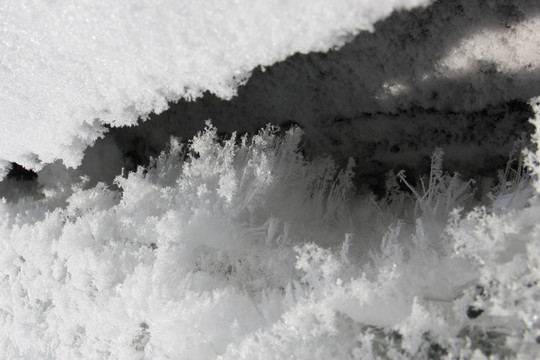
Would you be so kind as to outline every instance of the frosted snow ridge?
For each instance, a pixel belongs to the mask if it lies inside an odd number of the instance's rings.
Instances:
[[[173,1],[92,1],[8,1],[0,5],[0,102],[3,108],[0,153],[5,176],[12,161],[37,171],[37,178],[28,181],[7,177],[0,187],[0,290],[0,359],[533,359],[540,351],[540,164],[540,97],[529,98],[538,90],[538,5],[532,0],[478,2],[424,1],[209,1],[204,3]],[[337,103],[321,105],[318,118],[297,127],[267,125],[255,133],[234,130],[248,125],[239,120],[222,133],[210,120],[190,140],[170,136],[166,150],[146,164],[116,175],[112,184],[89,177],[92,170],[126,164],[118,138],[105,138],[99,149],[105,155],[77,169],[87,147],[113,127],[133,125],[181,98],[192,101],[207,92],[230,100],[256,66],[268,66],[294,53],[336,49],[362,30],[375,30],[368,46],[351,49],[382,49],[374,57],[375,65],[359,71],[359,78],[371,77],[372,83],[345,82],[347,90],[337,89]],[[452,150],[452,164],[482,162],[482,154],[469,155],[476,142],[485,141],[493,154],[509,147],[508,157],[496,175],[485,165],[470,179],[448,170],[446,150]],[[381,182],[382,193],[370,193],[366,159],[349,149],[357,147],[390,167]],[[446,51],[427,51],[440,34],[482,17],[476,32],[444,37]],[[525,114],[529,114],[533,133],[513,134]],[[330,92],[348,70],[335,71],[325,91]],[[402,37],[386,41],[390,29],[404,28]],[[345,61],[367,64],[365,53],[356,60],[349,51]],[[340,96],[362,97],[354,109]],[[406,65],[384,60],[403,52]],[[285,108],[294,108],[295,96],[286,96]],[[338,110],[349,118],[327,120]],[[323,55],[313,70],[328,65]],[[428,125],[415,117],[425,117],[438,123]],[[159,127],[147,137],[162,137]],[[386,24],[375,22],[393,13]],[[406,163],[406,171],[391,166]],[[509,111],[518,104],[526,110]],[[184,124],[192,130],[200,124]]]

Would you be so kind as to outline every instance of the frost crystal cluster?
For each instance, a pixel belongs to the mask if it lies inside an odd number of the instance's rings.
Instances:
[[[18,181],[8,176],[0,187],[0,284],[0,359],[534,359],[540,350],[540,96],[529,99],[537,88],[540,47],[536,34],[540,27],[536,12],[530,15],[519,10],[538,7],[534,1],[488,1],[473,3],[439,1],[430,14],[441,21],[439,30],[468,16],[477,16],[481,7],[491,8],[501,23],[479,26],[476,31],[450,42],[452,47],[420,61],[401,78],[391,68],[372,73],[373,84],[358,84],[366,95],[357,101],[368,110],[345,128],[339,118],[327,132],[329,139],[337,128],[350,130],[326,153],[322,124],[315,122],[302,127],[268,125],[255,133],[220,132],[210,119],[191,140],[171,136],[165,151],[132,171],[124,171],[111,183],[92,181],[83,165],[78,171],[65,168],[79,164],[85,148],[112,126],[134,125],[139,117],[167,109],[167,100],[194,99],[208,91],[229,100],[256,65],[269,65],[297,51],[326,50],[350,40],[346,35],[367,28],[396,9],[429,3],[425,1],[205,1],[161,1],[159,6],[150,1],[7,1],[0,6],[0,102],[3,106],[0,154],[7,172],[12,162],[40,170],[34,182]],[[453,164],[471,148],[484,128],[466,117],[475,115],[507,125],[520,114],[529,114],[532,132],[513,139],[501,129],[492,130],[491,152],[501,143],[516,141],[497,174],[477,173],[471,180],[445,168],[447,151],[454,151]],[[382,124],[366,130],[371,134],[393,133],[391,140],[399,142],[399,131],[419,141],[398,143],[383,153],[385,138],[372,147],[381,167],[423,156],[426,161],[411,161],[407,169],[389,168],[378,192],[366,191],[368,161],[361,157],[338,157],[362,137],[362,116],[381,119]],[[416,25],[398,22],[410,14],[401,9],[389,22],[410,30],[411,41],[375,41],[400,50],[411,59],[422,53],[423,33],[415,33]],[[431,127],[414,118],[431,116],[442,123]],[[390,119],[402,116],[409,121],[392,128]],[[502,103],[504,109],[523,107],[521,112],[491,110]],[[430,63],[431,73],[423,73],[420,62]],[[384,53],[372,55],[382,65]],[[478,153],[467,161],[483,161]]]

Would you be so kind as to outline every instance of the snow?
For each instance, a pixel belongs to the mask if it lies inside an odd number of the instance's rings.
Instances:
[[[479,5],[441,1],[426,9],[394,13],[372,36],[378,40],[400,27],[410,30],[411,42],[377,40],[381,58],[405,52],[434,68],[433,74],[409,68],[410,61],[375,72],[381,61],[361,73],[373,72],[372,83],[359,83],[351,98],[366,90],[366,100],[357,106],[372,112],[324,127],[332,121],[307,123],[305,128],[267,125],[254,134],[241,132],[245,118],[232,123],[224,133],[209,120],[195,136],[182,140],[168,134],[168,148],[147,164],[115,176],[114,184],[96,181],[95,176],[114,177],[125,156],[116,138],[108,137],[92,150],[79,170],[68,170],[63,164],[76,166],[86,146],[104,131],[104,125],[134,124],[138,116],[166,107],[166,101],[208,90],[228,100],[256,65],[267,65],[296,51],[324,50],[343,43],[345,33],[368,27],[396,6],[417,5],[413,2],[335,2],[324,6],[305,2],[216,2],[185,4],[163,1],[161,7],[143,2],[5,2],[0,8],[6,19],[1,40],[8,54],[19,51],[18,62],[3,53],[1,99],[17,99],[6,108],[14,115],[5,125],[6,133],[36,126],[30,131],[8,135],[0,148],[6,159],[42,169],[33,183],[6,178],[1,185],[7,196],[0,201],[0,354],[7,359],[255,359],[534,358],[540,349],[540,254],[538,216],[540,209],[540,97],[531,98],[523,111],[508,110],[537,90],[535,70],[527,65],[538,57],[535,17],[517,10],[535,8],[535,2],[523,0],[509,6],[503,1],[485,2],[491,8],[478,28],[462,37],[443,36],[445,46],[451,43],[466,57],[424,51],[437,40],[421,41],[419,21],[457,28],[483,14]],[[364,190],[369,156],[389,166],[383,194],[376,196]],[[481,163],[487,154],[471,153],[483,141],[485,152],[508,157],[498,173]],[[515,138],[524,116],[530,116],[535,133]],[[411,78],[439,80],[431,84],[443,95],[430,98],[430,87]],[[463,163],[475,179],[452,172]],[[25,98],[34,101],[34,106],[9,107]],[[399,161],[389,155],[392,144],[400,147]],[[323,155],[322,150],[335,139],[342,141]],[[349,90],[338,90],[336,108],[346,103],[337,100]],[[410,78],[396,76],[395,69],[405,69]],[[474,66],[491,61],[490,72]],[[179,125],[195,129],[199,125],[186,122]],[[288,105],[303,97],[288,97]],[[321,139],[318,149],[308,143]],[[242,27],[229,19],[243,19]],[[51,81],[60,84],[45,91]],[[330,106],[321,118],[336,110]]]
[[[45,198],[2,204],[1,280],[2,340],[4,353],[49,356],[53,358],[110,358],[121,359],[156,358],[239,359],[296,357],[301,359],[362,358],[372,351],[384,357],[429,355],[434,342],[452,356],[469,349],[487,351],[473,335],[462,335],[469,331],[494,333],[508,340],[498,353],[517,351],[525,355],[535,353],[537,330],[534,318],[538,312],[536,276],[540,265],[537,246],[537,194],[520,208],[497,215],[480,206],[464,216],[462,208],[470,206],[472,188],[464,181],[443,171],[443,153],[439,148],[432,157],[431,177],[425,189],[392,190],[386,199],[365,201],[354,195],[352,182],[354,163],[341,172],[329,158],[307,161],[298,151],[303,132],[297,128],[278,136],[278,128],[268,127],[254,137],[219,141],[215,127],[208,123],[206,130],[193,139],[188,149],[172,138],[169,149],[147,168],[116,179],[121,190],[111,191],[103,184],[85,190],[82,183],[63,193],[54,193]],[[508,194],[522,196],[522,187],[511,187],[494,195],[494,202]],[[470,306],[478,306],[485,314],[477,321],[466,316]],[[400,343],[391,341],[394,332],[400,333]],[[366,345],[372,335],[379,339]],[[477,295],[480,288],[488,295]],[[402,174],[397,176],[409,186]]]
[[[372,28],[374,22],[389,14],[393,9],[428,4],[428,0],[340,1],[253,1],[249,0],[225,1],[116,1],[28,1],[8,0],[0,5],[0,38],[1,68],[0,104],[2,109],[0,143],[0,160],[16,162],[28,168],[37,169],[60,158],[66,166],[75,167],[80,164],[84,149],[105,133],[104,125],[122,126],[135,124],[138,117],[165,110],[168,102],[184,98],[192,99],[207,91],[229,100],[235,93],[236,87],[247,79],[251,70],[258,65],[269,65],[296,52],[323,51],[342,44],[349,34]]]
[[[364,164],[355,171],[365,179],[371,175],[370,186],[389,169],[418,168],[429,164],[427,159],[435,147],[443,148],[448,167],[468,178],[480,173],[493,172],[504,164],[513,142],[523,132],[532,132],[526,121],[532,115],[526,101],[540,93],[537,71],[526,66],[525,60],[536,64],[536,29],[525,24],[535,23],[533,14],[538,13],[540,3],[533,1],[516,1],[511,5],[495,2],[439,1],[428,7],[394,13],[376,24],[375,32],[361,32],[341,47],[325,53],[296,54],[270,67],[256,68],[246,85],[238,87],[238,95],[228,102],[208,93],[196,101],[180,101],[159,115],[155,115],[138,126],[111,130],[105,137],[106,141],[114,140],[122,153],[137,154],[127,161],[120,158],[115,173],[111,171],[112,166],[100,166],[102,162],[110,162],[111,156],[103,156],[91,168],[111,172],[100,178],[98,171],[92,171],[91,180],[109,182],[125,168],[134,169],[133,163],[142,163],[150,156],[157,156],[164,148],[171,134],[186,140],[204,127],[204,121],[210,119],[224,133],[254,133],[268,123],[284,125],[296,123],[305,130],[304,149],[309,155],[330,154],[343,165],[348,158],[365,159]],[[464,53],[461,48],[466,39],[473,38],[479,40],[483,33],[486,37],[475,50],[471,41],[466,50],[476,54],[488,48],[496,49],[505,55],[490,65],[487,59],[475,61],[470,57],[472,67],[450,70],[439,64],[454,50]],[[511,61],[517,62],[511,70],[502,65]],[[82,165],[89,175],[89,160]],[[99,152],[101,141],[95,144],[95,153]],[[520,56],[505,56],[518,50]],[[85,157],[90,158],[94,152],[89,150]]]

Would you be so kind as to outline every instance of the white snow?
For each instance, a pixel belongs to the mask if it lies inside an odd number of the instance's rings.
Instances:
[[[534,358],[540,349],[540,149],[540,98],[530,99],[536,130],[529,150],[521,150],[526,141],[518,142],[496,183],[479,190],[474,183],[444,169],[444,149],[433,147],[430,167],[415,170],[429,174],[415,183],[405,171],[387,173],[386,196],[379,198],[355,191],[354,169],[365,165],[362,159],[351,160],[342,168],[330,157],[309,157],[302,154],[303,131],[294,127],[287,131],[269,125],[255,135],[220,137],[211,122],[186,144],[172,137],[168,149],[146,166],[115,179],[116,189],[104,183],[88,186],[89,178],[67,170],[58,160],[76,167],[85,148],[104,132],[104,125],[133,125],[138,117],[166,107],[166,100],[198,96],[207,90],[228,99],[256,65],[268,65],[297,51],[325,50],[343,43],[346,34],[367,28],[394,8],[418,5],[422,1],[209,1],[205,2],[149,1],[6,1],[0,5],[0,81],[3,131],[0,140],[0,165],[13,160],[29,167],[42,168],[34,195],[11,201],[0,199],[0,357],[10,359],[258,359]],[[535,75],[527,64],[537,58],[536,19],[521,18],[504,33],[489,28],[475,33],[454,45],[468,57],[441,56],[437,76],[450,78],[466,73],[466,80],[442,100],[425,100],[429,104],[456,103],[452,109],[488,107],[491,94],[502,102],[511,100],[513,89],[527,88],[518,98],[535,88],[522,77]],[[474,105],[457,103],[455,90],[469,81],[472,95],[484,85],[465,63],[490,62],[501,75]],[[377,138],[391,130],[410,136],[429,136],[424,127],[384,121],[386,114],[380,113],[381,122],[361,136]],[[430,89],[401,79],[383,82],[384,96],[420,98]],[[492,91],[516,70],[520,75],[499,93]],[[506,140],[504,128],[491,131],[498,138],[490,146]],[[117,158],[115,143],[103,147],[110,157]],[[507,44],[520,40],[534,47],[526,49]],[[501,19],[515,13],[503,6]],[[454,132],[467,126],[454,122]],[[375,74],[374,79],[388,79],[392,76]],[[445,130],[442,119],[434,130]],[[358,122],[349,129],[362,130]]]

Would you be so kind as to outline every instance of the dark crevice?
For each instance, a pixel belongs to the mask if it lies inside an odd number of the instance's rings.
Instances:
[[[9,180],[24,181],[35,181],[38,177],[37,173],[31,170],[26,169],[20,165],[16,163],[11,163],[11,169],[7,175],[7,179]]]
[[[4,198],[8,201],[12,202],[29,195],[37,195],[38,187],[37,181],[38,177],[37,173],[31,170],[26,169],[17,163],[11,163],[11,168],[4,180],[0,182],[0,198]]]
[[[318,124],[303,123],[292,120],[287,120],[277,124],[286,130],[291,126],[299,126],[306,132],[302,150],[309,159],[321,156],[331,156],[343,166],[350,156],[356,159],[357,184],[377,193],[383,192],[385,174],[390,170],[406,170],[409,178],[414,179],[429,170],[430,156],[435,147],[441,147],[445,152],[445,168],[459,173],[465,178],[495,177],[497,170],[504,168],[515,141],[523,135],[526,139],[533,129],[528,119],[534,116],[528,104],[516,100],[475,111],[467,112],[445,111],[415,107],[389,112],[362,113],[353,118],[333,117],[320,120]],[[198,107],[197,103],[174,104],[170,110],[132,128],[111,129],[110,137],[114,138],[125,158],[124,167],[129,170],[135,170],[138,165],[147,165],[149,156],[155,157],[163,150],[170,136],[180,137],[186,142],[204,127],[204,120],[212,117],[203,115],[184,122],[181,115],[194,116],[189,106]],[[228,138],[233,131],[240,133],[255,133],[264,123],[240,122],[238,126],[232,126],[216,119],[215,123],[223,138]]]

